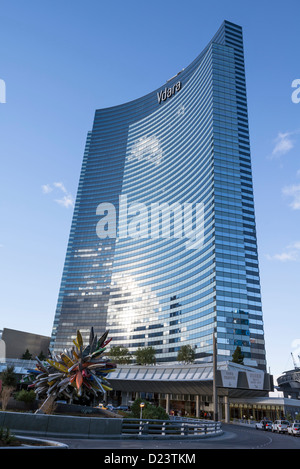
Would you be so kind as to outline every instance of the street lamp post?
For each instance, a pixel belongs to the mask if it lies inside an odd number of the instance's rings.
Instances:
[[[216,382],[217,374],[217,348],[215,332],[214,330],[213,337],[213,395],[214,415],[214,420],[218,422],[218,403],[217,386]]]
[[[142,412],[145,405],[144,401],[143,403],[142,401],[140,404],[140,419],[142,419]]]

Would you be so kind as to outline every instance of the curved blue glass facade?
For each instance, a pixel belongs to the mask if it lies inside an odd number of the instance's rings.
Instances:
[[[225,21],[210,43],[194,62],[160,88],[139,99],[122,105],[96,111],[92,131],[88,134],[61,286],[53,328],[51,346],[55,351],[71,345],[77,329],[88,335],[92,325],[99,333],[105,328],[109,329],[115,345],[127,347],[132,353],[140,347],[151,346],[155,348],[157,361],[174,361],[181,346],[192,345],[199,359],[211,356],[213,331],[217,333],[218,354],[229,359],[238,344],[246,357],[256,361],[259,368],[265,368],[265,353],[255,226],[242,34],[241,27]]]

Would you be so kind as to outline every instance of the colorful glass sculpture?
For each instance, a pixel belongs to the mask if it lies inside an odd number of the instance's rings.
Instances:
[[[84,348],[82,336],[78,329],[76,339],[73,340],[75,347],[70,349],[66,349],[58,355],[52,355],[44,361],[40,360],[36,357],[37,362],[36,369],[27,371],[33,379],[32,384],[27,388],[33,388],[36,394],[39,399],[43,398],[55,400],[58,399],[67,399],[70,403],[75,398],[81,397],[90,400],[94,397],[101,395],[105,396],[106,392],[112,389],[106,377],[110,372],[114,371],[116,367],[104,354],[107,346],[111,339],[107,339],[109,330],[105,332],[98,341],[93,329],[91,328],[89,340],[89,344]]]

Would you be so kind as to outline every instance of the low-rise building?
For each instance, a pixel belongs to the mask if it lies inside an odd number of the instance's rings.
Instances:
[[[50,337],[45,336],[21,331],[7,328],[4,328],[0,333],[0,358],[5,359],[21,359],[27,350],[31,354],[33,359],[38,356],[42,353],[46,357],[48,356],[48,352],[50,340]]]
[[[214,372],[212,362],[205,362],[189,364],[177,363],[144,366],[130,365],[121,365],[109,375],[109,380],[114,390],[109,397],[119,404],[128,405],[137,397],[141,397],[165,408],[166,412],[182,415],[189,415],[197,417],[213,417],[214,408],[213,397]],[[254,406],[250,403],[252,399],[261,398],[268,399],[268,393],[273,390],[273,377],[263,370],[230,362],[224,361],[217,364],[216,378],[218,409],[218,418],[228,421],[232,418],[236,418],[245,414],[248,418],[254,418]],[[249,410],[237,413],[235,404],[250,404]]]

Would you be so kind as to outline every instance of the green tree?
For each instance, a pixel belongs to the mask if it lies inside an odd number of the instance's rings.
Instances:
[[[185,345],[181,347],[177,355],[177,361],[185,362],[186,363],[190,363],[194,362],[195,358],[195,352],[191,345]]]
[[[31,360],[32,358],[32,354],[30,353],[28,349],[27,348],[24,354],[23,354],[21,358],[25,360]]]
[[[141,409],[140,405],[143,401],[144,405],[142,412],[142,418],[145,419],[152,419],[165,420],[169,419],[169,417],[165,410],[161,407],[159,406],[157,407],[153,405],[149,402],[141,398],[137,398],[133,403],[131,407],[131,414],[133,418],[140,418],[140,415]]]
[[[46,357],[43,352],[42,350],[38,356],[39,359],[41,360],[45,360],[46,358]]]
[[[129,364],[131,361],[131,357],[128,348],[124,348],[119,346],[114,346],[113,348],[112,346],[108,354],[111,359],[120,364]]]
[[[232,362],[234,363],[243,364],[244,356],[241,350],[241,347],[239,346],[237,346],[232,356]]]
[[[5,387],[11,387],[15,388],[17,384],[18,381],[16,375],[14,371],[14,367],[13,365],[11,366],[7,366],[6,370],[5,370],[0,374],[0,378],[2,382],[2,386]]]
[[[14,366],[8,366],[6,370],[3,371],[0,375],[0,380],[2,381],[1,398],[2,406],[2,410],[5,411],[7,407],[10,398],[18,382],[14,371]]]
[[[136,363],[140,365],[154,364],[156,363],[155,350],[153,347],[145,347],[143,348],[138,348],[138,349],[135,353],[136,359]]]

